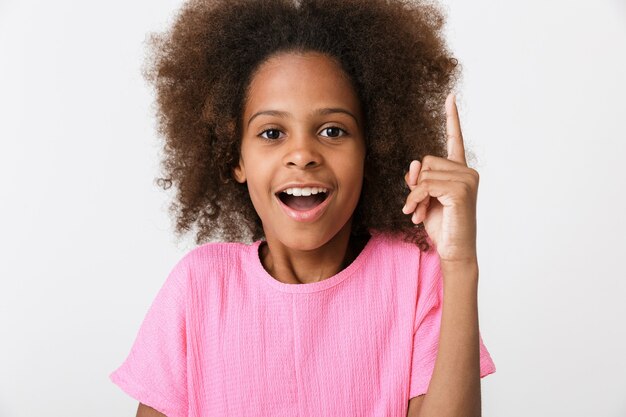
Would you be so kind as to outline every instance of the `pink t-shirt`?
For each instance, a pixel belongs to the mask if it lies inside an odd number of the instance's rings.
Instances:
[[[130,396],[170,417],[251,416],[399,416],[406,417],[409,399],[427,392],[437,355],[443,296],[442,277],[438,254],[432,246],[430,252],[421,252],[417,246],[392,235],[374,232],[365,247],[350,265],[332,277],[310,284],[286,284],[275,279],[263,268],[258,251],[261,240],[252,243],[218,242],[206,243],[190,251],[174,266],[147,312],[127,358],[109,378]],[[495,366],[480,336],[480,377],[495,372]]]

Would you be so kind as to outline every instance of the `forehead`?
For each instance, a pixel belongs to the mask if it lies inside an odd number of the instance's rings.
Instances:
[[[338,62],[326,55],[314,52],[300,53],[293,53],[289,52],[273,56],[261,64],[255,72],[249,86],[246,104],[246,113],[252,112],[262,107],[269,106],[278,110],[287,110],[291,108],[308,105],[315,106],[321,105],[334,106],[342,105],[357,111],[359,104],[358,98],[349,77],[343,70]]]

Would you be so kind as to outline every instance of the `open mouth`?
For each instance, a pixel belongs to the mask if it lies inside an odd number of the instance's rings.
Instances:
[[[302,211],[307,211],[317,206],[323,202],[328,196],[329,192],[321,192],[307,196],[297,196],[288,194],[284,192],[277,193],[277,197],[286,205],[291,208],[295,210]]]

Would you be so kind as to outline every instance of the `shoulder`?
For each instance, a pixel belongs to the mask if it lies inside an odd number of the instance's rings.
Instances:
[[[183,270],[188,279],[192,281],[208,279],[213,279],[218,276],[224,277],[230,275],[236,274],[245,268],[250,261],[255,245],[248,244],[240,242],[208,242],[200,245],[190,250],[179,259],[178,264],[176,268]]]
[[[419,259],[421,252],[420,248],[415,244],[406,240],[403,234],[399,232],[384,232],[372,231],[372,238],[375,238],[377,242],[377,249],[387,255],[394,255],[404,259],[414,258]]]
[[[420,250],[418,246],[410,242],[405,241],[403,236],[399,233],[371,231],[371,247],[367,253],[365,262],[369,271],[378,275],[382,273],[388,276],[393,276],[410,286],[410,281],[414,281],[419,267],[420,257]]]
[[[407,241],[403,233],[399,232],[378,232],[381,245],[384,249],[391,250],[407,258],[416,258],[420,263],[422,267],[426,265],[429,269],[435,267],[439,262],[439,256],[431,239],[427,236],[427,240],[430,245],[429,251],[422,251],[417,244]]]
[[[233,252],[237,252],[249,247],[249,244],[241,242],[231,242],[216,241],[212,242],[208,242],[200,245],[191,250],[187,254],[187,256],[196,256],[208,253],[215,254],[223,254]]]
[[[428,239],[431,246],[428,251],[421,250],[417,244],[406,240],[403,234],[399,232],[389,232],[379,233],[373,232],[372,235],[376,234],[377,238],[376,251],[378,260],[373,262],[383,264],[387,270],[391,269],[408,274],[414,280],[416,276],[421,285],[426,285],[430,286],[434,285],[440,273],[440,262],[438,253],[435,248],[430,239]]]
[[[188,251],[180,257],[172,269],[167,281],[171,281],[170,287],[174,286],[178,288],[189,296],[198,295],[198,291],[220,291],[220,288],[230,282],[232,277],[238,277],[245,269],[247,260],[252,252],[253,246],[238,242],[208,242],[200,245]]]

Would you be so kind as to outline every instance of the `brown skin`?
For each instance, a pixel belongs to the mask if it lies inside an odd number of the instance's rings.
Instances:
[[[251,83],[242,123],[244,127],[240,161],[234,170],[236,181],[247,184],[251,200],[262,222],[267,244],[262,246],[262,261],[269,273],[279,281],[295,284],[317,282],[337,274],[354,255],[349,249],[352,216],[359,199],[363,179],[365,148],[362,130],[363,120],[359,100],[348,78],[338,63],[324,55],[316,53],[297,54],[289,53],[276,56],[264,63],[256,73]],[[280,206],[276,192],[292,182],[303,183],[322,183],[329,187],[328,205],[321,217],[312,222],[300,222],[286,215]],[[256,112],[275,110],[291,113],[286,117],[264,114],[251,118]],[[322,108],[344,109],[355,117],[342,112],[316,114],[314,110]]]
[[[410,191],[403,213],[411,215],[414,222],[424,221],[441,259],[444,296],[437,358],[427,394],[409,399],[407,417],[481,417],[481,397],[477,292],[478,288],[478,263],[476,253],[476,203],[479,177],[477,172],[467,166],[464,146],[456,104],[449,94],[446,102],[448,159],[426,156],[422,163],[412,163],[404,178]],[[267,97],[281,96],[282,89],[291,87],[297,78],[293,74],[301,76],[307,81],[332,81],[341,85],[341,73],[332,61],[320,56],[284,55],[258,72],[259,78],[268,89],[260,88],[258,97],[261,102]],[[245,171],[256,180],[250,187],[258,193],[253,202],[266,214],[261,216],[265,221],[281,224],[281,216],[272,216],[271,201],[261,190],[275,191],[270,185],[273,175],[263,176],[274,169],[272,156],[265,159],[245,159],[246,151],[242,151],[242,159],[235,172],[238,181],[245,181]],[[326,161],[310,149],[316,149],[318,139],[312,136],[302,135],[311,140],[295,147],[301,165],[291,162],[291,151],[284,153],[283,165],[277,164],[282,169],[315,169],[323,165],[318,161]],[[279,270],[264,261],[264,265],[275,276],[276,271],[285,271],[298,281],[297,271],[315,271],[313,266],[298,262],[284,263]],[[296,103],[294,108],[301,110],[305,103],[315,103],[308,87],[302,87],[302,91],[310,93],[301,96],[302,103]],[[354,175],[338,170],[337,184],[349,184]],[[144,408],[141,404],[137,416],[149,417],[163,415]],[[349,255],[346,242],[339,271]],[[314,163],[301,155],[316,155]],[[268,259],[273,246],[269,245],[264,259]],[[342,98],[349,100],[349,87]],[[324,80],[314,80],[320,73]],[[275,242],[278,248],[284,242]],[[294,139],[292,135],[284,143]],[[329,268],[335,267],[328,261]],[[290,229],[283,233],[289,235]],[[312,84],[304,81],[305,86]]]
[[[427,393],[409,400],[407,417],[432,417],[458,416],[481,417],[481,400],[478,311],[477,307],[478,263],[459,262],[458,264],[448,263],[441,264],[444,278],[444,294],[438,355]]]
[[[153,408],[141,403],[139,403],[138,410],[137,409],[136,417],[167,417],[167,416],[159,412]]]
[[[350,78],[362,106],[365,124],[362,131],[366,147],[362,193],[352,219],[352,235],[363,236],[371,229],[398,234],[427,252],[426,233],[400,211],[408,190],[402,178],[411,160],[428,155],[445,156],[445,141],[443,101],[460,76],[460,67],[446,46],[443,29],[445,14],[433,2],[391,0],[314,0],[303,2],[276,0],[240,0],[198,1],[185,2],[168,31],[151,34],[144,75],[155,88],[158,129],[164,139],[161,184],[166,189],[174,185],[176,193],[169,210],[176,220],[176,232],[180,235],[193,231],[198,244],[213,240],[247,242],[264,238],[263,224],[255,209],[246,184],[234,180],[232,170],[238,164],[244,125],[240,123],[249,83],[255,70],[276,53],[287,51],[320,51],[336,59]]]
[[[478,266],[476,258],[474,261],[448,262],[442,263],[443,287],[444,292],[438,352],[429,387],[418,417],[481,417],[481,395],[478,308],[477,304],[478,282]]]
[[[454,95],[449,93],[445,104],[447,117],[446,125],[448,158],[426,155],[421,162],[414,161],[404,179],[411,190],[402,213],[411,215],[413,223],[424,221],[427,233],[431,236],[440,258],[443,281],[442,314],[437,358],[428,389],[417,415],[421,417],[481,417],[481,403],[478,308],[477,303],[478,279],[479,274],[476,247],[476,206],[479,178],[478,172],[467,166],[463,137]]]
[[[446,154],[443,101],[460,76],[460,67],[447,48],[442,31],[446,16],[434,3],[381,0],[304,1],[301,8],[282,0],[234,0],[210,2],[191,0],[182,8],[170,30],[152,35],[144,75],[156,87],[158,128],[165,140],[162,178],[157,179],[164,189],[176,185],[176,196],[169,210],[176,218],[176,232],[180,235],[196,228],[196,243],[212,240],[241,241],[263,239],[267,222],[275,220],[266,189],[258,188],[257,201],[265,219],[258,215],[247,182],[236,181],[232,170],[247,156],[240,154],[243,136],[242,114],[251,75],[269,58],[282,51],[321,51],[338,61],[349,76],[362,106],[365,127],[362,131],[366,149],[361,197],[349,222],[326,222],[324,231],[309,237],[317,247],[300,247],[280,230],[274,231],[273,246],[261,246],[265,267],[274,275],[291,282],[311,282],[327,277],[344,266],[361,250],[367,228],[401,235],[427,252],[426,231],[449,260],[471,247],[458,244],[459,235],[435,238],[442,231],[437,218],[458,219],[467,211],[457,204],[459,196],[428,188],[435,175],[452,175],[425,171],[447,171],[430,164]],[[477,263],[465,256],[465,261],[442,263],[446,292],[442,318],[439,354],[428,393],[409,400],[409,415],[467,416],[470,409],[480,416],[480,393],[476,305]],[[318,251],[325,265],[316,272],[310,262],[296,262],[294,249]],[[401,183],[411,159],[424,163],[417,182]],[[298,132],[313,124],[298,109],[293,118],[282,121]],[[411,189],[410,211],[418,213],[412,222],[400,209]],[[449,208],[446,216],[439,204],[428,205],[435,193],[448,198],[440,203]],[[351,245],[345,233],[350,221],[355,243]],[[330,169],[326,173],[340,185],[340,174]],[[471,178],[475,173],[456,167],[464,178]],[[150,411],[148,406],[141,405],[137,413]],[[458,243],[454,245],[443,245],[452,238]],[[337,254],[323,248],[333,246]],[[343,221],[345,212],[337,212]],[[470,223],[457,222],[459,227]]]
[[[420,410],[425,397],[425,394],[418,396],[410,399],[407,413],[407,417],[418,417],[419,415]]]

